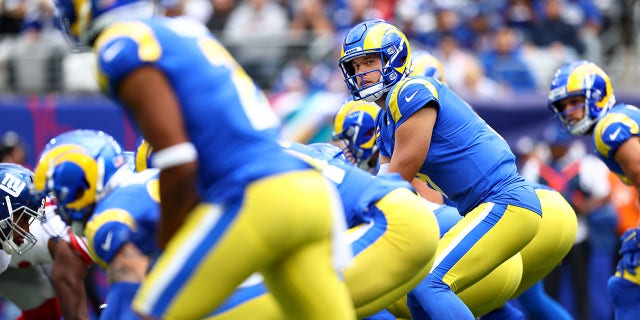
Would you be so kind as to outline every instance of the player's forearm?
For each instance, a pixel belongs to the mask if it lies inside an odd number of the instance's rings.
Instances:
[[[144,279],[150,264],[150,258],[142,253],[133,243],[126,243],[120,249],[108,266],[106,271],[108,283],[110,284],[122,282],[133,283],[141,283]]]
[[[194,207],[198,203],[199,199],[196,188],[196,180],[197,164],[192,163],[162,170],[160,174],[161,217],[158,226],[158,243],[160,248],[164,248],[168,242],[182,225],[187,215]]]
[[[421,181],[420,179],[414,178],[411,182],[412,187],[416,190],[420,196],[434,203],[440,204],[444,204],[444,200],[441,193],[428,187],[425,182]]]
[[[393,158],[389,165],[388,170],[389,173],[397,173],[401,175],[403,179],[409,182],[412,182],[419,170],[421,163],[414,160],[416,158],[401,156]]]
[[[77,286],[72,285],[57,287],[56,291],[59,297],[60,305],[64,319],[76,319],[80,320],[89,319],[89,316],[87,308],[87,298],[85,294],[85,289],[84,284]]]
[[[57,252],[52,272],[52,283],[59,298],[61,309],[65,319],[89,319],[87,307],[87,300],[85,292],[84,279],[86,272],[86,265],[83,261],[67,248],[63,247],[57,250]]]

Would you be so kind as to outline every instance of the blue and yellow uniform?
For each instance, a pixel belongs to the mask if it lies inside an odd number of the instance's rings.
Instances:
[[[147,170],[141,173],[132,174],[126,182],[118,186],[97,204],[94,211],[86,225],[85,233],[87,237],[90,255],[105,271],[116,257],[123,246],[128,243],[132,243],[143,254],[151,258],[159,252],[156,240],[156,227],[160,216],[159,209],[158,170]],[[102,311],[101,318],[106,319],[119,317],[136,316],[131,307],[131,302],[141,283],[114,282],[109,284],[109,291],[106,302],[108,306]]]
[[[149,66],[159,69],[169,81],[179,103],[188,135],[198,153],[198,190],[201,202],[189,215],[155,264],[140,289],[133,304],[136,311],[156,317],[193,319],[201,317],[223,302],[243,280],[256,271],[260,271],[288,316],[303,319],[351,318],[353,314],[345,286],[339,279],[330,261],[332,253],[332,231],[344,225],[339,201],[332,187],[306,163],[284,152],[276,142],[278,120],[271,110],[264,96],[238,64],[204,26],[186,19],[157,18],[119,21],[107,26],[96,39],[94,46],[98,59],[98,83],[106,94],[118,101],[117,90],[124,79],[135,70]],[[340,252],[340,247],[334,241],[334,252]],[[210,290],[213,282],[217,290]],[[304,278],[304,286],[298,282]]]
[[[416,261],[423,250],[433,250],[434,239],[422,244],[429,236],[419,234],[440,231],[440,237],[463,218],[454,207],[427,202],[420,199],[420,204],[415,203],[416,194],[407,194],[411,186],[396,175],[384,175],[375,177],[350,165],[344,160],[331,156],[340,149],[324,147],[328,152],[321,153],[311,147],[295,143],[283,143],[287,149],[313,158],[308,160],[315,163],[318,168],[322,169],[326,177],[336,183],[342,199],[349,227],[348,234],[355,254],[354,261],[344,271],[345,279],[360,318],[390,305],[390,298],[407,292],[407,284],[416,282],[411,277],[409,283],[397,276],[401,274],[406,277],[416,270],[417,265],[407,265],[407,261]],[[518,287],[522,273],[521,255],[517,254],[498,267],[489,275],[459,294],[461,298],[476,315],[481,315],[500,306],[512,296]],[[218,310],[212,319],[221,320],[245,319],[256,313],[269,320],[283,319],[283,315],[261,282],[247,282]],[[391,311],[396,317],[410,317],[405,298],[393,304]],[[367,304],[363,297],[374,297],[382,294],[381,298]],[[436,215],[437,229],[434,220],[426,227],[425,220],[432,220],[430,210]],[[422,269],[419,273],[423,278],[426,274]],[[425,266],[428,270],[432,260]]]
[[[611,80],[605,71],[591,61],[579,60],[563,64],[555,73],[551,81],[548,99],[548,108],[552,111],[560,126],[569,131],[574,135],[592,135],[597,155],[613,173],[619,176],[623,182],[634,185],[638,190],[639,186],[637,160],[637,137],[639,133],[640,113],[637,107],[624,104],[617,104]],[[640,228],[630,228],[621,237],[620,258],[616,273],[610,277],[608,284],[608,293],[615,310],[615,318],[621,320],[640,318],[640,279],[638,275],[640,260]],[[624,170],[621,163],[626,163]]]
[[[534,184],[534,188],[542,207],[542,220],[538,231],[533,239],[520,252],[523,262],[523,278],[519,287],[514,296],[516,297],[542,279],[556,267],[557,267],[570,250],[574,243],[577,230],[577,217],[573,208],[561,193],[549,187],[539,184]]]
[[[345,280],[359,317],[365,317],[383,309],[403,296],[425,277],[432,264],[439,236],[439,228],[433,213],[422,199],[412,191],[412,187],[397,174],[376,177],[352,165],[342,158],[335,157],[343,152],[331,144],[316,144],[309,146],[292,142],[283,144],[286,150],[308,161],[321,171],[326,178],[335,183],[341,198],[349,232],[349,241],[355,255],[354,259],[343,271]]]
[[[638,305],[640,294],[640,266],[638,266],[638,260],[640,244],[639,229],[634,228],[626,231],[621,238],[622,246],[620,251],[622,255],[615,274],[610,278],[608,286],[609,295],[616,309],[616,319],[636,319],[640,313]],[[632,138],[640,136],[640,109],[634,106],[626,104],[617,104],[601,119],[597,123],[594,128],[593,139],[597,155],[607,166],[610,170],[621,178],[626,183],[631,183],[613,157],[621,144]]]
[[[156,225],[159,219],[158,170],[147,170],[143,172],[132,174],[126,182],[117,187],[98,203],[86,226],[85,233],[88,241],[91,256],[100,266],[106,269],[123,245],[128,242],[132,242],[143,254],[151,256],[158,253],[158,248],[156,240]]]
[[[614,156],[621,144],[632,138],[640,135],[640,110],[635,106],[624,104],[617,104],[611,108],[605,116],[597,122],[594,129],[593,138],[593,142],[595,146],[596,154],[607,166],[610,170],[621,178],[625,183],[630,184],[630,183],[619,164],[615,161]]]
[[[547,319],[571,319],[570,314],[559,304],[547,295],[544,291],[542,279],[558,266],[571,249],[574,243],[577,231],[577,217],[573,208],[560,192],[542,184],[534,184],[534,188],[542,206],[542,219],[540,227],[534,238],[520,251],[523,267],[522,279],[513,297],[517,299],[530,317],[537,317]],[[501,319],[505,316],[489,317],[482,319]]]
[[[292,142],[282,142],[283,147],[289,152],[311,163],[322,172],[325,177],[336,185],[342,200],[345,215],[349,229],[347,236],[354,254],[354,260],[342,271],[359,319],[374,314],[401,298],[425,277],[431,266],[439,237],[438,225],[433,213],[422,199],[412,191],[410,184],[401,179],[400,175],[392,175],[376,177],[350,164],[345,160],[333,157],[341,152],[340,148],[327,144],[317,144],[313,147]],[[227,303],[219,311],[216,319],[244,319],[251,314],[259,314],[266,319],[283,319],[282,313],[272,305],[273,299],[265,296],[266,290],[261,283],[241,287]]]
[[[518,174],[514,156],[505,140],[491,128],[473,111],[469,105],[446,86],[430,77],[406,77],[391,88],[386,100],[386,107],[377,119],[380,133],[378,143],[382,155],[390,159],[394,153],[395,129],[416,111],[428,105],[435,105],[438,113],[431,139],[428,155],[416,176],[452,200],[464,218],[440,240],[436,260],[428,278],[420,285],[423,296],[438,295],[435,287],[446,285],[457,294],[484,277],[495,268],[516,254],[530,242],[538,231],[541,219],[541,206],[533,187]],[[438,306],[431,303],[429,314],[437,314],[449,312],[443,304]],[[437,297],[425,298],[423,306]]]

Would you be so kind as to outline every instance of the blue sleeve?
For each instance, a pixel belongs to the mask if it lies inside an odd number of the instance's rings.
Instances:
[[[114,89],[123,78],[141,65],[142,63],[139,58],[138,51],[138,44],[130,38],[124,37],[118,37],[104,44],[98,51],[98,63],[99,69],[108,81],[110,88]]]
[[[106,300],[106,306],[100,315],[100,320],[124,320],[143,319],[135,313],[131,307],[131,304],[141,283],[119,282],[110,285],[108,294]]]
[[[434,101],[439,104],[438,98],[436,97],[437,93],[434,85],[426,79],[420,78],[415,78],[405,82],[398,92],[394,97],[396,100],[389,104],[389,108],[397,127],[401,126],[407,119],[417,111],[426,106],[429,102]]]
[[[602,131],[601,139],[605,145],[609,146],[609,152],[606,156],[613,159],[613,155],[624,142],[632,137],[631,128],[622,122],[614,122],[609,125],[605,127]]]
[[[101,226],[95,234],[91,242],[93,246],[93,249],[97,257],[106,264],[110,264],[114,257],[121,247],[125,244],[132,241],[132,231],[130,227],[124,223],[116,221],[110,221]]]

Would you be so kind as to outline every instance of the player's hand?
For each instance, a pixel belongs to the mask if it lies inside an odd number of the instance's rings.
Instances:
[[[617,266],[616,270],[622,274],[624,274],[625,271],[632,275],[636,275],[635,269],[639,266],[640,256],[640,229],[636,228],[628,229],[620,238],[622,244],[619,252],[621,256],[620,260]]]

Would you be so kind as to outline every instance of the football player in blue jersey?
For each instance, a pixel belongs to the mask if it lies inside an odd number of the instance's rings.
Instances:
[[[559,121],[560,126],[575,135],[591,135],[596,154],[612,172],[619,176],[625,184],[633,185],[640,192],[640,144],[637,138],[640,133],[640,110],[635,106],[616,102],[611,80],[605,71],[592,62],[582,60],[564,64],[555,73],[551,82],[547,105]],[[621,237],[620,259],[614,275],[609,279],[608,286],[609,297],[614,306],[616,320],[636,319],[640,318],[640,226],[627,230]]]
[[[159,169],[159,189],[162,200],[157,239],[163,251],[137,293],[133,308],[141,314],[158,318],[199,318],[222,303],[242,281],[255,272],[260,272],[287,316],[299,319],[351,319],[356,317],[345,285],[337,274],[350,258],[349,246],[337,243],[345,224],[339,200],[334,187],[307,163],[283,151],[276,141],[280,123],[262,92],[218,40],[201,24],[184,17],[172,18],[153,16],[155,2],[148,0],[117,0],[113,1],[59,0],[55,3],[65,32],[74,43],[90,47],[96,52],[99,84],[104,93],[122,106],[144,136],[155,149],[154,166]],[[210,290],[213,282],[217,290]]]
[[[375,122],[380,109],[377,105],[361,101],[351,101],[344,104],[335,115],[333,119],[333,131],[332,138],[337,145],[343,149],[345,156],[349,162],[358,167],[371,173],[375,174],[378,170],[377,166],[378,152],[375,139]]]
[[[540,228],[542,208],[534,189],[517,172],[514,156],[505,140],[482,120],[468,104],[442,83],[430,77],[411,76],[411,49],[406,37],[398,28],[382,20],[369,20],[350,28],[343,42],[339,64],[343,72],[346,84],[354,99],[375,102],[382,108],[377,121],[379,129],[380,173],[397,172],[407,181],[419,179],[454,202],[463,218],[441,239],[431,273],[411,292],[419,304],[431,318],[446,319],[474,319],[474,315],[456,294],[478,282],[498,266],[521,251],[534,237]]]
[[[378,178],[349,164],[339,148],[327,143],[314,144],[309,146],[293,142],[279,142],[285,150],[311,164],[336,185],[341,198],[348,228],[347,237],[354,253],[354,258],[344,270],[343,275],[357,314],[358,318],[369,316],[383,309],[403,296],[425,277],[431,265],[439,237],[438,225],[429,205],[412,192],[410,185],[397,175],[382,176]],[[259,314],[265,319],[283,319],[283,315],[278,308],[273,307],[273,297],[261,297],[267,292],[262,281],[248,285],[241,286],[231,299],[220,308],[213,319],[246,319],[248,313]],[[142,140],[138,145],[136,155],[136,170],[143,170],[149,166],[152,149],[146,141]]]
[[[158,215],[157,175],[134,176],[121,147],[112,137],[101,131],[79,129],[60,134],[49,141],[42,151],[35,169],[34,192],[41,194],[47,194],[55,197],[57,204],[57,211],[66,218],[77,232],[86,236],[91,257],[106,271],[109,288],[106,303],[110,306],[102,311],[101,319],[117,319],[137,316],[129,306],[150,265],[151,256],[158,252],[154,234],[148,230],[154,230]]]
[[[436,204],[425,201],[411,191],[410,183],[404,181],[397,175],[381,175],[377,178],[349,164],[339,148],[327,143],[306,145],[290,142],[282,142],[283,148],[314,164],[328,179],[336,183],[342,199],[349,228],[348,233],[355,256],[353,261],[344,271],[345,279],[360,318],[373,319],[383,319],[392,315],[381,310],[398,300],[426,275],[425,270],[430,268],[431,258],[424,266],[418,262],[430,256],[439,236],[449,228],[462,218],[455,208]],[[469,295],[464,297],[479,314],[491,310],[485,308],[502,304],[515,292],[520,280],[520,256],[517,255],[493,271],[494,275],[486,277],[483,285],[469,290]],[[211,319],[220,320],[244,320],[252,314],[260,314],[265,320],[285,319],[260,281],[245,283]],[[400,315],[404,311],[400,306],[393,315]],[[432,209],[438,219],[433,218]]]
[[[405,192],[412,188],[396,175],[383,175],[376,178],[350,165],[339,148],[326,143],[316,143],[309,146],[291,142],[280,142],[285,149],[313,164],[330,180],[335,183],[342,198],[349,229],[347,234],[355,254],[354,260],[344,271],[344,276],[359,317],[367,316],[389,305],[412,288],[417,280],[431,264],[431,258],[425,266],[416,262],[429,257],[436,240],[433,235],[440,228],[440,237],[462,218],[454,207],[423,201],[415,201],[416,196]],[[516,290],[520,282],[522,269],[519,254],[500,266],[484,279],[460,294],[476,315],[481,315],[502,305]],[[228,301],[212,315],[210,319],[221,320],[245,319],[254,314],[260,314],[263,319],[285,319],[259,278],[253,277],[240,286]],[[136,170],[140,171],[152,166],[150,159],[152,148],[142,139],[136,150]],[[353,114],[376,112],[375,108],[357,108],[361,103],[352,102],[345,105],[349,112],[342,112],[346,117],[344,126],[353,125],[349,118]],[[405,306],[397,306],[393,314],[399,316],[409,314]],[[363,121],[364,126],[359,135],[368,136],[371,122]],[[370,149],[362,148],[364,152],[357,153],[363,157],[369,157]],[[436,215],[438,228],[431,217],[430,210]],[[370,319],[381,319],[382,314],[377,314]]]
[[[537,235],[521,252],[523,261],[523,281],[515,294],[528,315],[537,319],[570,319],[570,315],[561,305],[545,293],[541,280],[526,290],[534,280],[539,279],[549,273],[550,268],[554,268],[567,253],[575,236],[577,226],[575,213],[559,192],[540,185],[534,185],[542,206],[543,216],[542,223]],[[417,51],[412,56],[412,64],[413,70],[410,75],[432,77],[441,82],[446,84],[444,71],[441,63],[432,55],[425,51]],[[504,318],[507,311],[517,312],[512,307],[506,310],[499,309],[482,318],[483,320],[495,318]],[[556,235],[548,238],[549,234]]]
[[[522,259],[522,280],[518,279],[519,284],[512,294],[520,300],[527,313],[534,315],[542,319],[567,319],[568,313],[546,295],[540,285],[531,285],[543,277],[560,262],[570,249],[574,241],[577,225],[576,216],[574,211],[560,193],[541,185],[534,185],[542,206],[543,218],[541,226],[533,240],[520,252]],[[368,136],[367,132],[374,131],[373,121],[354,122],[349,119],[368,117],[376,120],[377,109],[364,108],[365,104],[374,105],[360,100],[347,102],[338,110],[334,119],[334,136],[343,136],[350,133],[355,133],[342,141],[346,144],[345,152],[358,148],[363,149],[356,154],[363,155],[369,155],[371,150],[362,145],[352,146],[360,141],[365,141]],[[476,317],[496,309],[482,319],[496,319],[510,312],[518,312],[513,308],[499,308],[505,300],[495,299],[493,303],[482,300],[491,289],[503,280],[498,279],[500,272],[493,271],[490,276],[485,278],[474,285],[458,294]],[[446,208],[457,213],[456,209],[444,204],[438,209],[434,209],[442,230],[449,230],[452,225],[443,226],[439,213]],[[367,159],[373,163],[377,162],[377,154],[371,159]],[[409,303],[417,303],[412,297]],[[362,162],[356,156],[355,162]],[[502,270],[507,267],[501,265]],[[366,116],[360,113],[369,113]]]

